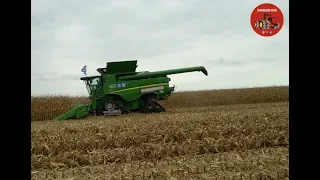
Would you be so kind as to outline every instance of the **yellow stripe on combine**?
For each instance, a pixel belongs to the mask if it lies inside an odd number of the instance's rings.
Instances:
[[[155,84],[149,85],[141,86],[130,88],[118,90],[110,92],[111,93],[120,92],[134,89],[143,88],[152,87],[161,85],[165,85],[168,83],[158,83],[160,84]]]

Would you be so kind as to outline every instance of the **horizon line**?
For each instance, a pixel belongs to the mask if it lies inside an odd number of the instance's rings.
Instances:
[[[221,90],[242,89],[246,89],[263,88],[281,87],[289,87],[289,85],[270,85],[266,86],[253,86],[241,87],[227,88],[207,89],[189,90],[177,90],[172,93],[181,92],[188,92],[205,91],[210,91]],[[73,94],[74,95],[68,94],[64,94],[62,93],[58,94],[49,93],[45,94],[41,93],[43,94],[31,94],[31,97],[51,96],[67,96],[71,97],[88,96],[88,94],[84,95],[86,94],[79,95]]]

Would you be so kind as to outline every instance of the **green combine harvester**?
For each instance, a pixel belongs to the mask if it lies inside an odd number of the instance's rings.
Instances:
[[[137,60],[131,60],[133,61],[112,62],[108,62],[106,68],[98,68],[97,71],[102,75],[98,76],[83,77],[79,78],[85,82],[91,102],[90,104],[81,104],[76,106],[67,112],[55,118],[55,120],[81,119],[90,116],[119,115],[131,112],[151,113],[160,112],[164,112],[165,108],[160,105],[157,100],[161,101],[167,99],[175,89],[174,87],[169,87],[169,82],[171,79],[166,75],[191,72],[200,71],[207,76],[208,74],[207,70],[202,66],[176,69],[151,72],[146,71],[144,72],[136,72],[137,64]]]

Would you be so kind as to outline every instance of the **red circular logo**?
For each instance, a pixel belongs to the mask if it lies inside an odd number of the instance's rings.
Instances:
[[[262,36],[272,36],[278,33],[282,28],[284,22],[284,18],[282,13],[280,9],[276,6],[272,4],[268,3],[263,3],[265,4],[261,4],[254,9],[251,15],[250,22],[251,20],[251,25],[254,31],[258,34]]]

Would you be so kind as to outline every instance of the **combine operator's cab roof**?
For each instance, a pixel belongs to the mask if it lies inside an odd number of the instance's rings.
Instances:
[[[95,79],[93,78],[102,77],[100,76],[88,76],[86,77],[81,77],[80,80],[86,80],[84,81]]]

